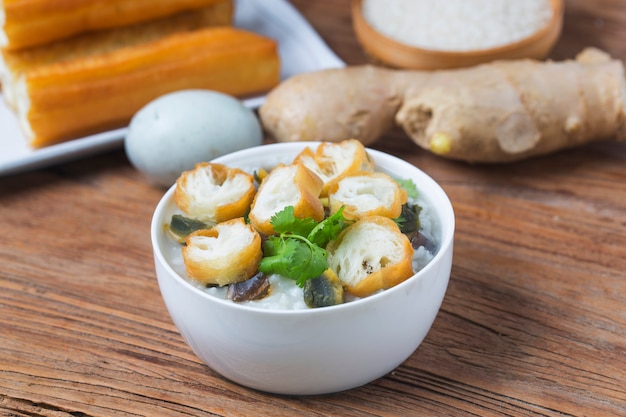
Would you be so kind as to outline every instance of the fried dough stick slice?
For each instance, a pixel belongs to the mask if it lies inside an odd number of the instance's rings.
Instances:
[[[320,177],[324,183],[320,196],[327,197],[329,188],[335,183],[346,176],[362,172],[374,172],[374,160],[367,152],[362,143],[355,139],[349,139],[338,142],[322,142],[314,151],[307,147],[295,158],[295,162],[300,162]]]
[[[399,229],[396,223],[387,217],[377,216],[370,216],[357,221],[344,230],[336,241],[332,241],[327,248],[329,252],[329,265],[342,282],[347,291],[359,297],[364,297],[380,290],[390,288],[407,279],[413,275],[412,263],[413,249],[407,237]]]
[[[374,215],[387,217],[392,219],[400,216],[402,212],[402,205],[407,202],[407,192],[387,174],[380,172],[375,173],[363,173],[347,176],[341,179],[330,188],[329,197],[330,211],[332,215],[344,207],[343,215],[348,219],[357,219]]]
[[[191,218],[210,224],[214,224],[246,215],[256,192],[253,176],[237,168],[231,168],[221,164],[205,162],[196,164],[193,170],[183,172],[176,181],[176,187],[174,193],[174,199],[177,206]]]
[[[271,220],[275,214],[290,206],[294,206],[294,215],[298,218],[312,218],[318,222],[324,219],[324,208],[319,197],[324,182],[314,173],[301,163],[294,163],[290,165],[277,165],[263,180],[255,196],[250,210],[249,217],[251,224],[261,233],[268,236],[274,234],[274,230]]]
[[[198,230],[187,237],[186,245],[182,250],[186,270],[189,277],[205,285],[215,285],[222,286],[247,280],[257,272],[259,263],[262,257],[261,238],[257,231],[245,222],[243,218],[237,218],[220,223],[209,229]]]

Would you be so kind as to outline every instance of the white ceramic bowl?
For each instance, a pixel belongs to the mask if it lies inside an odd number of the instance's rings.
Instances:
[[[200,359],[219,374],[241,385],[268,392],[291,395],[303,395],[331,393],[358,387],[387,374],[408,358],[420,344],[428,332],[438,312],[447,288],[451,269],[453,247],[454,215],[451,203],[442,188],[421,170],[398,158],[373,150],[368,150],[376,161],[377,169],[399,178],[412,179],[422,195],[435,210],[439,229],[439,250],[429,264],[411,278],[392,288],[366,298],[330,307],[302,310],[264,310],[220,299],[203,291],[176,272],[163,252],[169,241],[162,228],[175,208],[173,197],[174,186],[168,190],[156,208],[152,221],[151,232],[157,276],[163,298],[173,320],[185,340]],[[317,147],[317,143],[293,142],[255,147],[221,157],[213,161],[252,172],[255,168],[272,166],[279,162],[289,163],[305,146]]]

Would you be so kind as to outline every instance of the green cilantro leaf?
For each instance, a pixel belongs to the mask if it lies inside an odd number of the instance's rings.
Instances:
[[[289,233],[301,236],[306,237],[316,225],[316,221],[311,218],[300,219],[295,216],[293,206],[289,206],[273,215],[270,221],[276,233]]]
[[[328,267],[328,254],[325,248],[329,241],[337,238],[338,234],[349,224],[343,215],[343,208],[333,215],[318,223],[312,218],[301,219],[294,216],[294,207],[290,206],[272,216],[271,222],[277,235],[270,236],[263,244],[263,256],[258,269],[267,274],[275,273],[288,278],[294,279],[299,286],[303,287],[306,280],[320,276]]]
[[[395,180],[400,186],[402,188],[407,192],[407,196],[411,198],[417,198],[419,194],[418,190],[414,182],[410,179],[395,179]]]
[[[336,239],[338,236],[349,224],[343,215],[344,207],[342,206],[337,212],[316,225],[307,237],[313,243],[321,247],[325,247],[332,240]]]
[[[325,249],[312,244],[305,238],[295,235],[290,236],[282,234],[278,236],[271,236],[265,241],[263,246],[264,254],[259,266],[259,270],[267,274],[275,273],[295,280],[298,285],[302,287],[306,280],[320,275],[328,268],[327,253]]]
[[[260,271],[266,273],[274,273],[288,277],[298,273],[294,270],[300,265],[295,262],[296,259],[307,255],[307,250],[306,245],[294,239],[284,239],[278,236],[271,236],[263,243],[263,248],[264,256],[259,266]]]

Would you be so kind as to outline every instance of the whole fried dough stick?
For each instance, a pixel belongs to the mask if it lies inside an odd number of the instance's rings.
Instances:
[[[0,4],[0,36],[0,46],[8,50],[15,50],[69,37],[73,35],[95,30],[118,27],[163,17],[184,11],[197,9],[213,4],[218,0],[91,0],[2,0]]]
[[[26,73],[17,80],[14,87],[17,114],[30,146],[36,148],[126,125],[135,112],[152,100],[166,93],[190,88],[213,90],[240,97],[261,93],[277,85],[280,78],[280,59],[276,41],[249,31],[223,26],[175,33],[156,40],[85,58],[43,66]]]
[[[397,123],[421,147],[448,158],[473,162],[508,162],[548,153],[598,140],[626,138],[626,86],[623,63],[596,49],[586,49],[573,60],[558,62],[542,62],[530,60],[499,61],[465,69],[425,72],[387,69],[370,66],[358,66],[299,75],[284,82],[270,93],[260,111],[261,120],[266,131],[278,141],[303,141],[307,140],[338,141],[348,138],[357,138],[367,145],[375,141]]]
[[[211,5],[201,8],[184,12],[158,19],[117,28],[87,33],[47,44],[14,51],[0,50],[0,79],[5,99],[12,108],[17,109],[16,84],[20,77],[27,77],[29,72],[40,71],[43,67],[80,60],[84,60],[143,44],[156,41],[173,34],[192,31],[213,26],[232,26],[234,11],[234,0],[215,0]]]

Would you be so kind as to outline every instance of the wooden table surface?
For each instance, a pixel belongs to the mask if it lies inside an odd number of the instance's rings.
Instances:
[[[392,415],[449,416],[626,416],[626,144],[610,141],[513,164],[487,166],[448,161],[422,151],[398,129],[372,146],[416,164],[441,184],[453,203],[457,221],[454,258],[449,288],[437,319],[422,345],[394,372],[360,388],[332,395],[292,398],[252,391],[225,380],[200,362],[185,344],[166,312],[155,278],[149,235],[150,217],[163,191],[148,184],[129,164],[122,149],[41,170],[0,178],[0,415],[15,416],[359,416]],[[622,0],[568,0],[563,34],[551,56],[556,59],[569,58],[586,45],[598,46],[626,62],[626,3]],[[338,55],[350,65],[368,62],[352,32],[348,0],[292,1]]]

